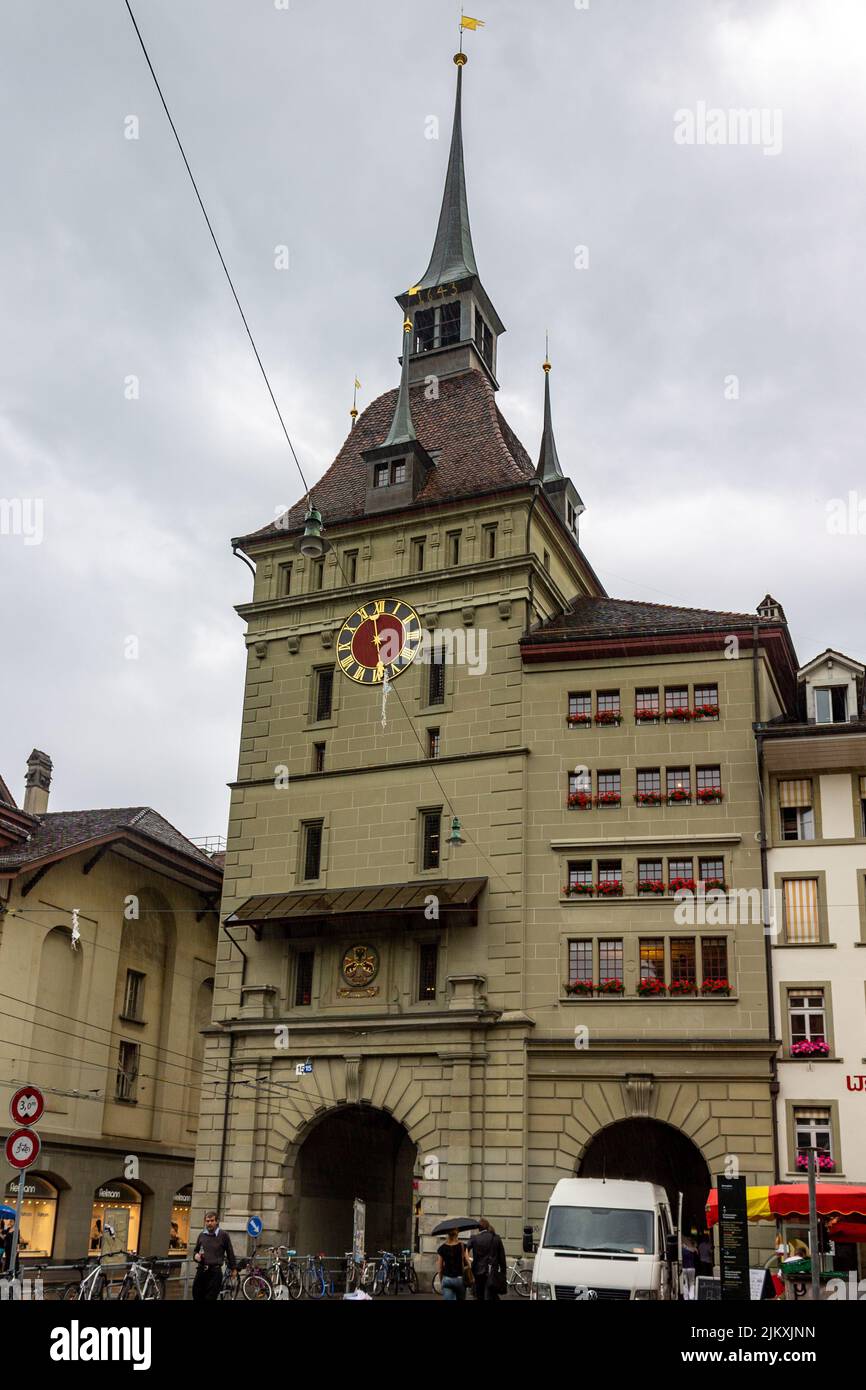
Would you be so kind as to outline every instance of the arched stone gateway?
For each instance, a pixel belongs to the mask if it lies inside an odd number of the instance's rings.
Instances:
[[[294,1247],[303,1252],[318,1251],[339,1255],[352,1248],[353,1200],[361,1197],[366,1203],[366,1249],[371,1252],[382,1248],[394,1250],[411,1247],[413,1207],[413,1179],[417,1148],[404,1127],[385,1111],[363,1104],[333,1108],[313,1122],[295,1147],[293,1193],[289,1200],[289,1230]]]
[[[672,1125],[650,1118],[631,1118],[612,1123],[596,1133],[588,1143],[576,1167],[579,1177],[650,1181],[667,1189],[675,1222],[677,1220],[678,1194],[683,1193],[682,1228],[684,1233],[705,1228],[705,1205],[711,1182],[709,1168],[701,1152],[688,1136]]]

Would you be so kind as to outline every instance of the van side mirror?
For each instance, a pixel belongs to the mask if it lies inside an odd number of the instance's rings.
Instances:
[[[522,1246],[524,1254],[534,1254],[537,1250],[537,1245],[534,1239],[534,1229],[532,1225],[528,1225],[523,1227],[523,1235]]]
[[[666,1235],[665,1242],[665,1259],[669,1264],[677,1263],[679,1259],[679,1246],[678,1237],[676,1234]]]

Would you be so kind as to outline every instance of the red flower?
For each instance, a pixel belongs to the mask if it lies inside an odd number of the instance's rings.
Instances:
[[[670,881],[669,888],[669,892],[672,894],[686,891],[692,893],[696,893],[696,884],[694,879],[690,878],[675,878]]]
[[[693,712],[693,717],[697,719],[704,718],[718,718],[720,711],[719,704],[708,704],[697,705]]]
[[[697,790],[697,801],[704,804],[719,801],[722,797],[722,790],[720,786],[715,787],[701,788]]]
[[[575,808],[586,809],[592,807],[592,797],[590,793],[586,792],[573,792],[568,795],[567,803],[569,808]]]
[[[667,708],[665,712],[665,718],[685,722],[691,720],[692,716],[692,711],[686,706],[675,706],[677,707]]]

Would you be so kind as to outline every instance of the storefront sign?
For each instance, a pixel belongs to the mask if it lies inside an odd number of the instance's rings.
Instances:
[[[173,1200],[173,1205],[182,1206],[187,1206],[191,1205],[191,1199],[192,1195],[190,1191],[186,1190],[181,1190],[174,1195]]]
[[[746,1179],[719,1176],[717,1180],[718,1194],[721,1295],[722,1301],[748,1301],[751,1297],[748,1238]]]

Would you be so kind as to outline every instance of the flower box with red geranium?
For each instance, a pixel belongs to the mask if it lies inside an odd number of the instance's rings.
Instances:
[[[722,789],[719,787],[699,788],[696,795],[697,804],[717,804],[721,802],[723,797]]]
[[[692,718],[692,712],[690,708],[686,706],[676,706],[665,710],[665,717],[666,721],[679,722],[689,722]]]
[[[727,893],[727,886],[724,880],[720,879],[706,879],[703,884],[705,893],[714,892],[718,892]]]
[[[707,703],[696,706],[693,711],[693,717],[695,720],[710,719],[708,720],[718,719],[720,711],[718,704]]]
[[[620,792],[606,792],[596,795],[596,806],[620,806],[622,798]]]
[[[667,801],[669,805],[690,803],[691,799],[691,794],[686,788],[676,788],[667,793]]]
[[[690,878],[678,878],[671,879],[669,886],[669,893],[674,894],[681,892],[688,892],[694,894],[696,891],[696,883],[694,879]]]
[[[622,720],[621,712],[617,711],[598,711],[595,716],[595,724],[607,726],[610,725],[619,725]]]
[[[592,896],[594,892],[594,884],[590,883],[577,882],[565,885],[563,889],[563,895],[567,897]]]
[[[669,991],[670,996],[682,996],[695,995],[697,988],[696,981],[680,980],[670,982]]]
[[[593,801],[591,793],[585,792],[574,792],[568,794],[567,803],[569,809],[588,809],[592,807]]]
[[[599,897],[621,897],[623,893],[622,881],[613,880],[600,882],[595,889]]]
[[[592,715],[588,713],[577,713],[567,715],[567,721],[568,725],[574,727],[591,725],[592,721]]]
[[[565,993],[572,996],[588,996],[592,995],[594,988],[592,980],[574,980],[565,984]]]
[[[642,997],[661,997],[665,995],[667,991],[667,985],[662,981],[655,978],[641,980],[638,984],[637,989],[638,995]]]
[[[660,713],[658,709],[636,709],[634,715],[636,723],[658,723],[660,718]]]
[[[816,1167],[819,1172],[831,1172],[835,1170],[835,1162],[829,1155],[823,1154],[816,1154]],[[808,1155],[804,1152],[800,1152],[797,1157],[796,1164],[797,1169],[804,1172],[808,1172]]]
[[[624,984],[622,980],[615,978],[609,978],[600,981],[597,989],[598,995],[620,995],[624,993]]]
[[[639,895],[665,895],[665,884],[663,880],[654,879],[650,880],[644,879],[639,881],[637,886]]]
[[[797,1042],[791,1045],[790,1052],[791,1057],[826,1057],[830,1055],[830,1048],[825,1039],[812,1039]]]
[[[731,985],[727,979],[712,979],[708,978],[703,981],[701,987],[701,993],[706,996],[730,996],[732,992]]]
[[[662,805],[663,797],[661,792],[637,792],[635,795],[635,801],[638,806],[658,806]]]

